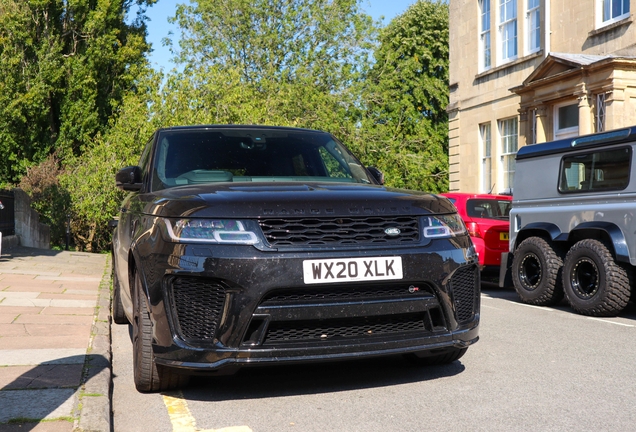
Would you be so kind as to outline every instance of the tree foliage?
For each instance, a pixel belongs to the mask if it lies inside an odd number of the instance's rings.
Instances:
[[[183,67],[165,74],[151,70],[139,56],[145,50],[143,10],[136,24],[90,33],[96,27],[87,25],[77,34],[97,35],[76,40],[84,48],[67,57],[68,43],[37,45],[44,53],[51,49],[52,66],[40,65],[50,73],[19,75],[21,59],[17,48],[11,57],[0,49],[0,57],[14,60],[12,72],[16,83],[28,75],[39,90],[30,92],[34,85],[16,86],[0,76],[0,86],[13,86],[14,93],[0,101],[0,127],[21,118],[23,127],[38,115],[38,128],[29,131],[15,124],[10,134],[16,145],[0,133],[0,146],[23,148],[22,142],[38,143],[37,154],[18,155],[23,165],[11,176],[56,150],[64,168],[55,184],[69,196],[74,239],[79,248],[94,251],[109,248],[108,222],[116,213],[124,193],[114,188],[114,175],[119,168],[136,163],[146,141],[157,127],[194,124],[265,124],[314,128],[333,132],[367,163],[385,170],[387,185],[439,192],[447,189],[447,150],[448,10],[445,2],[420,0],[381,31],[360,8],[361,0],[198,0],[177,7],[175,19],[183,34],[175,54]],[[16,0],[0,0],[0,5],[10,4],[27,23],[38,5],[84,5],[94,13],[102,6],[120,4],[120,13],[127,11],[132,1],[98,0],[27,0],[24,7]],[[57,128],[42,126],[54,111],[60,114]],[[3,109],[17,99],[22,116]],[[106,51],[106,59],[99,58],[91,48]],[[107,74],[110,83],[103,82],[98,70]],[[0,47],[4,47],[5,33],[0,29]],[[134,0],[148,6],[156,0]],[[104,23],[88,12],[82,15]],[[49,58],[38,53],[36,60]],[[67,19],[64,11],[59,19]],[[24,104],[33,98],[33,105]]]
[[[380,33],[380,47],[374,52],[375,62],[365,82],[366,94],[366,108],[362,124],[366,142],[363,146],[366,161],[375,162],[385,173],[387,183],[395,186],[437,192],[446,191],[448,186],[448,118],[445,110],[448,103],[448,71],[449,61],[448,6],[446,2],[437,0],[419,0],[403,14],[392,21]]]
[[[17,182],[29,166],[43,161],[55,151],[63,160],[70,155],[79,155],[97,134],[106,130],[108,123],[124,94],[132,88],[140,68],[146,63],[145,54],[149,48],[145,40],[145,26],[143,18],[143,6],[154,4],[155,0],[0,0],[0,150],[4,156],[0,161],[0,180],[6,183]],[[142,7],[142,16],[131,24],[127,24],[124,19],[133,2]]]

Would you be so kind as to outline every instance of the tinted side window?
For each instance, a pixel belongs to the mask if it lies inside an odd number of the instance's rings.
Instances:
[[[629,183],[630,166],[632,154],[631,147],[606,150],[598,150],[591,152],[563,157],[561,164],[559,189],[560,193],[569,193],[597,191],[620,190],[625,189]]]
[[[142,182],[146,183],[151,169],[150,164],[150,155],[154,140],[154,133],[146,144],[141,156],[138,166],[141,168],[142,174]]]
[[[490,219],[508,219],[511,206],[511,201],[506,200],[488,199],[469,199],[466,204],[466,212],[468,216],[472,217]]]

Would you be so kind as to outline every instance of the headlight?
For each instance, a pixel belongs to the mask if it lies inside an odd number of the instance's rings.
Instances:
[[[454,237],[465,233],[466,229],[462,219],[456,214],[451,215],[445,215],[429,216],[423,217],[423,233],[425,238],[445,238]]]
[[[245,244],[252,245],[258,243],[258,236],[252,231],[246,230],[244,222],[236,220],[230,220],[220,219],[216,220],[202,219],[179,219],[175,220],[163,219],[167,228],[167,232],[171,240],[176,242],[199,243],[240,244]]]

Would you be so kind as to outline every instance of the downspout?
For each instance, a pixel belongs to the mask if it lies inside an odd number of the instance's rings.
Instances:
[[[545,30],[544,53],[543,57],[546,58],[549,54],[551,50],[551,7],[550,0],[545,0],[545,16],[544,20],[545,24]]]

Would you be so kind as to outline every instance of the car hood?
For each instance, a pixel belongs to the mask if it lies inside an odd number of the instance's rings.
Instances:
[[[448,199],[429,193],[391,188],[375,185],[331,183],[281,183],[276,184],[226,183],[176,187],[149,194],[144,194],[142,200],[146,202],[144,213],[151,215],[166,217],[198,217],[202,218],[219,217],[250,218],[277,217],[291,217],[376,216],[437,214],[454,213],[455,209]]]

